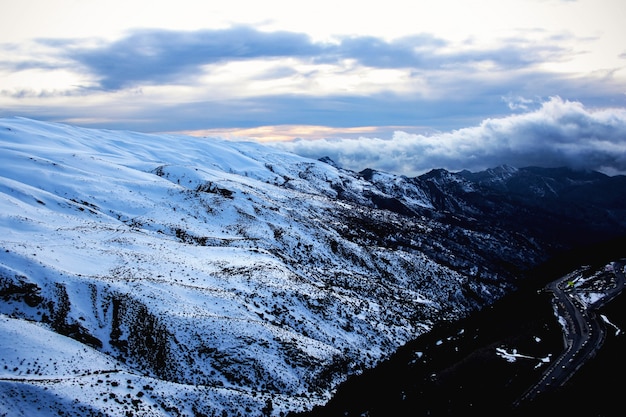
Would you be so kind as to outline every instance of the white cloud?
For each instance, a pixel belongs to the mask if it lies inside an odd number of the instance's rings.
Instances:
[[[398,131],[389,139],[365,137],[354,139],[299,140],[291,142],[283,142],[274,145],[301,155],[316,158],[329,156],[345,168],[356,170],[371,168],[412,176],[420,174],[434,168],[444,168],[455,171],[464,169],[478,170],[505,164],[519,167],[530,166],[569,166],[574,168],[598,170],[611,174],[626,173],[626,109],[588,109],[583,104],[555,97],[543,103],[538,110],[501,118],[487,119],[477,126],[439,134],[427,135],[411,134]]]
[[[532,105],[536,104],[536,100],[530,99],[520,96],[514,96],[510,94],[502,97],[502,99],[507,105],[509,109],[515,111],[519,110],[528,111]]]

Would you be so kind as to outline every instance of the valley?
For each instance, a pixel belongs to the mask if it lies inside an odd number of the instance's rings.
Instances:
[[[578,268],[536,290],[529,288],[507,297],[488,308],[456,323],[442,326],[402,347],[394,356],[377,368],[352,378],[340,387],[337,394],[326,406],[294,415],[303,417],[332,416],[455,416],[475,413],[486,416],[532,416],[556,408],[576,414],[583,411],[590,416],[619,416],[623,411],[620,395],[620,383],[626,364],[621,351],[626,345],[623,328],[626,324],[626,315],[623,308],[624,261],[604,263],[608,257],[594,257],[595,264]],[[560,297],[575,298],[583,301],[571,315],[578,316],[580,323],[572,322],[568,312],[557,308]],[[564,293],[554,291],[562,286]]]
[[[551,391],[563,386],[575,373],[579,369],[600,350],[606,336],[605,324],[596,311],[616,297],[620,295],[624,287],[624,262],[609,263],[603,270],[589,272],[588,268],[575,271],[558,280],[551,282],[546,288],[554,297],[552,301],[556,314],[563,326],[565,351],[558,357],[554,359],[539,381],[517,400],[516,404],[532,401],[537,397],[545,395]],[[617,335],[622,333],[618,327]]]

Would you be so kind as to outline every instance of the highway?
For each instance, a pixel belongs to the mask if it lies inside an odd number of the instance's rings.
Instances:
[[[550,291],[553,295],[552,303],[555,310],[555,314],[563,320],[563,329],[564,351],[546,370],[539,381],[531,387],[516,401],[516,405],[533,400],[541,395],[564,385],[584,363],[595,355],[602,345],[606,334],[605,324],[596,312],[601,307],[620,294],[625,285],[624,268],[625,261],[613,263],[613,271],[603,271],[593,279],[598,281],[590,285],[596,285],[591,290],[589,284],[577,286],[574,281],[581,279],[582,272],[579,270],[552,282],[546,286],[546,290]],[[603,295],[592,302],[588,302],[589,298],[584,296],[590,292]]]

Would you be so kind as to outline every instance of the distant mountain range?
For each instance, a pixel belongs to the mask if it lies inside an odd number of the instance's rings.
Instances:
[[[460,319],[495,302],[524,284],[529,270],[565,251],[626,235],[626,177],[570,169],[502,166],[480,172],[433,170],[415,179],[367,169],[358,173],[340,168],[328,158],[311,160],[255,143],[192,137],[90,129],[17,118],[0,120],[0,415],[277,415],[306,410],[329,401],[338,384],[387,358],[402,345],[431,330],[436,323]]]

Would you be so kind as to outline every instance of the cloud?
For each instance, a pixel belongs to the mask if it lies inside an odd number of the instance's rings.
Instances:
[[[508,95],[502,97],[502,99],[507,105],[510,110],[522,110],[526,111],[537,102],[534,100],[530,99],[520,96],[515,96],[511,94],[506,94]]]
[[[344,59],[353,59],[366,66],[381,68],[405,68],[409,67],[422,68],[438,67],[441,63],[436,57],[437,51],[448,46],[448,42],[428,34],[419,34],[390,41],[386,41],[379,38],[369,36],[347,37],[342,38],[336,46],[327,50],[325,56],[321,57],[322,60],[332,58],[339,60]]]
[[[103,88],[113,90],[145,83],[152,84],[184,81],[186,77],[193,77],[201,72],[203,66],[220,62],[258,58],[311,56],[316,53],[318,48],[310,41],[307,35],[288,32],[263,32],[247,27],[240,26],[235,28],[216,30],[202,30],[186,32],[157,29],[132,31],[124,38],[99,47],[79,48],[68,48],[66,56],[81,64],[98,77]]]
[[[487,46],[467,42],[459,44],[425,33],[388,40],[372,36],[340,36],[325,42],[315,41],[304,33],[284,31],[262,31],[247,25],[227,28],[185,31],[154,29],[132,30],[116,40],[90,39],[37,39],[22,45],[0,44],[0,116],[15,115],[59,121],[74,119],[107,121],[87,126],[152,131],[183,131],[224,128],[243,128],[274,125],[314,125],[335,127],[384,126],[421,126],[447,131],[477,124],[487,117],[501,117],[511,112],[526,112],[538,108],[546,97],[558,95],[596,106],[607,103],[626,104],[621,75],[613,71],[586,74],[549,71],[544,63],[562,62],[574,53],[566,47],[572,39],[565,34],[556,39],[540,31],[500,40]]]
[[[277,143],[272,145],[304,156],[314,158],[329,156],[343,167],[355,170],[370,168],[411,176],[418,175],[434,168],[444,168],[454,171],[465,169],[480,170],[503,164],[519,167],[532,166],[556,167],[567,166],[579,169],[597,170],[611,174],[619,173],[626,174],[626,109],[611,108],[599,109],[588,109],[582,103],[554,97],[542,103],[539,109],[521,114],[510,115],[506,117],[488,119],[476,126],[432,135],[411,134],[399,131],[389,139],[378,138],[303,140]]]
[[[80,67],[95,78],[102,89],[111,90],[169,83],[191,85],[198,76],[207,72],[207,66],[222,63],[260,59],[292,58],[313,64],[339,65],[346,60],[354,61],[359,67],[425,70],[454,69],[468,71],[485,71],[484,63],[497,70],[509,70],[527,67],[547,60],[560,60],[570,56],[571,52],[553,42],[533,42],[520,37],[505,40],[500,45],[487,48],[453,45],[443,39],[424,33],[390,40],[369,36],[342,36],[331,42],[316,42],[304,33],[282,31],[266,32],[247,26],[237,26],[225,29],[207,29],[191,31],[179,31],[160,29],[133,30],[118,40],[108,41],[89,39],[39,39],[37,43],[51,52],[47,59],[56,66]],[[12,63],[13,69],[30,68],[45,68],[50,65],[42,59],[29,58]]]

